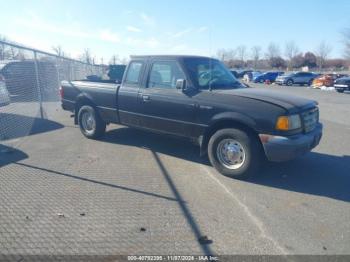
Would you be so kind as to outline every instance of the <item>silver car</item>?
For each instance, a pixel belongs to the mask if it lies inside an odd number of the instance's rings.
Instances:
[[[10,96],[8,90],[7,90],[5,82],[1,76],[0,74],[0,106],[5,106],[10,104]]]
[[[309,85],[309,87],[312,83],[312,81],[319,75],[309,72],[295,72],[297,73],[292,73],[284,75],[278,76],[275,82],[276,84],[280,85],[284,85],[291,86],[295,84],[304,85]]]

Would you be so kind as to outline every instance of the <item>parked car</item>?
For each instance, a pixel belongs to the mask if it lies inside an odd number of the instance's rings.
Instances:
[[[248,72],[244,75],[243,80],[243,81],[248,82],[250,82],[254,80],[254,79],[262,74],[264,74],[260,71],[251,71],[253,72]]]
[[[275,83],[279,85],[284,85],[291,86],[295,84],[304,85],[308,85],[310,86],[315,78],[319,75],[314,73],[308,72],[294,72],[296,73],[285,74],[287,75],[282,75],[277,77]]]
[[[267,81],[274,82],[275,82],[276,78],[279,76],[284,74],[284,72],[267,72],[265,73],[264,73],[255,77],[255,78],[253,77],[254,84],[255,83],[263,83]]]
[[[38,80],[43,97],[44,100],[57,99],[59,81],[58,80],[58,71],[54,63],[49,61],[41,61],[37,62],[38,70],[38,79],[36,77],[36,72],[34,60],[27,60],[23,61],[15,60],[4,60],[0,62],[0,72],[6,84],[7,89],[14,101],[34,101],[38,99],[38,94],[39,94],[37,82]]]
[[[350,91],[350,78],[348,75],[347,77],[343,77],[335,80],[334,82],[334,86],[337,91],[337,92],[342,93],[345,91]]]
[[[6,87],[6,85],[3,76],[0,75],[0,107],[5,106],[10,104],[10,96]]]
[[[192,56],[136,56],[131,58],[120,85],[115,84],[73,81],[61,83],[62,109],[74,112],[74,124],[79,124],[82,134],[88,138],[97,138],[103,135],[109,122],[187,138],[199,144],[201,155],[208,154],[211,164],[221,173],[230,177],[243,178],[256,172],[265,158],[272,161],[285,161],[307,152],[319,144],[322,134],[322,125],[319,121],[317,102],[306,99],[255,88],[245,88],[220,61],[212,58]]]
[[[8,91],[7,90],[5,80],[3,76],[1,74],[0,77],[0,106],[6,106],[10,104],[11,102],[10,95]]]
[[[230,69],[230,71],[235,78],[238,78],[239,75],[237,71],[232,69]]]
[[[254,71],[252,70],[241,70],[237,72],[238,74],[237,78],[243,78],[245,74],[251,73]]]
[[[334,86],[334,81],[339,78],[347,76],[344,74],[337,74],[333,73],[331,74],[324,74],[317,77],[313,80],[312,87],[315,88],[319,88],[322,86],[330,87]]]

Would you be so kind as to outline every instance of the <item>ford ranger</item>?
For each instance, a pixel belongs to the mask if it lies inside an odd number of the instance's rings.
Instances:
[[[221,62],[213,58],[193,56],[166,56],[133,56],[126,69],[121,84],[83,81],[63,82],[60,90],[63,109],[73,112],[75,124],[79,124],[82,134],[88,138],[96,139],[104,134],[107,124],[114,123],[187,138],[199,145],[201,155],[208,154],[211,164],[222,174],[236,178],[244,178],[258,171],[261,163],[266,159],[272,161],[286,161],[308,152],[319,144],[322,134],[322,125],[319,121],[319,113],[317,102],[272,91],[248,87],[241,84]]]

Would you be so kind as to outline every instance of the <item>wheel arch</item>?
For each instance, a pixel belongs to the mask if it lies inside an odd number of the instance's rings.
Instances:
[[[217,131],[221,129],[228,128],[235,128],[239,129],[248,133],[250,133],[258,137],[258,133],[255,128],[255,121],[252,119],[248,117],[243,115],[238,117],[232,116],[228,117],[228,116],[220,118],[215,119],[206,129],[201,139],[200,140],[200,154],[201,156],[206,154],[209,141],[212,135]]]
[[[74,124],[78,124],[78,114],[81,107],[85,105],[89,105],[93,107],[95,107],[95,105],[92,100],[88,95],[84,94],[81,94],[77,97],[75,105],[74,118]]]

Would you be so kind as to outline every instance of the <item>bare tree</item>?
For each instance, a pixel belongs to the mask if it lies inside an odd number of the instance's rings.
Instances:
[[[321,71],[323,67],[325,63],[325,62],[332,50],[332,47],[324,41],[323,40],[317,48],[316,52],[317,60],[317,64],[320,69]]]
[[[79,59],[83,62],[87,63],[88,64],[92,64],[93,60],[92,55],[89,49],[85,49],[83,53],[80,55]]]
[[[245,61],[246,57],[246,46],[242,45],[238,46],[236,50],[237,52],[238,59],[243,62]]]
[[[110,60],[109,64],[114,65],[116,65],[117,64],[119,60],[119,56],[117,55],[113,55]]]
[[[222,62],[225,61],[226,57],[225,58],[226,54],[226,50],[222,48],[220,49],[218,49],[216,54],[217,58],[221,60]]]
[[[13,47],[11,46],[9,51],[11,59],[12,58],[13,59],[17,59],[18,54],[17,50]]]
[[[286,43],[285,48],[285,55],[288,59],[288,67],[291,68],[293,67],[293,61],[295,57],[299,54],[299,49],[295,42],[294,41],[290,41]]]
[[[57,46],[53,46],[52,49],[55,53],[57,56],[61,57],[65,56],[65,52],[63,51],[62,46],[58,45]]]
[[[0,60],[5,60],[7,58],[8,54],[7,45],[3,43],[0,43]],[[6,41],[8,41],[6,37],[1,35],[0,36],[0,41],[8,42]]]
[[[280,49],[278,45],[272,42],[268,45],[267,50],[265,54],[266,58],[269,59],[275,58],[280,56]]]
[[[237,57],[236,56],[237,53],[235,49],[229,49],[224,53],[226,53],[226,57],[229,62],[229,60],[233,60]]]
[[[221,60],[222,62],[229,61],[235,59],[236,54],[236,50],[232,49],[228,49],[220,48],[222,49],[218,49],[217,54],[216,53],[217,58]]]
[[[253,46],[251,49],[251,53],[254,65],[254,69],[256,69],[261,56],[261,52],[262,48],[259,46]]]
[[[344,49],[344,54],[346,59],[350,60],[350,28],[348,28],[343,31],[343,32],[345,48]]]

